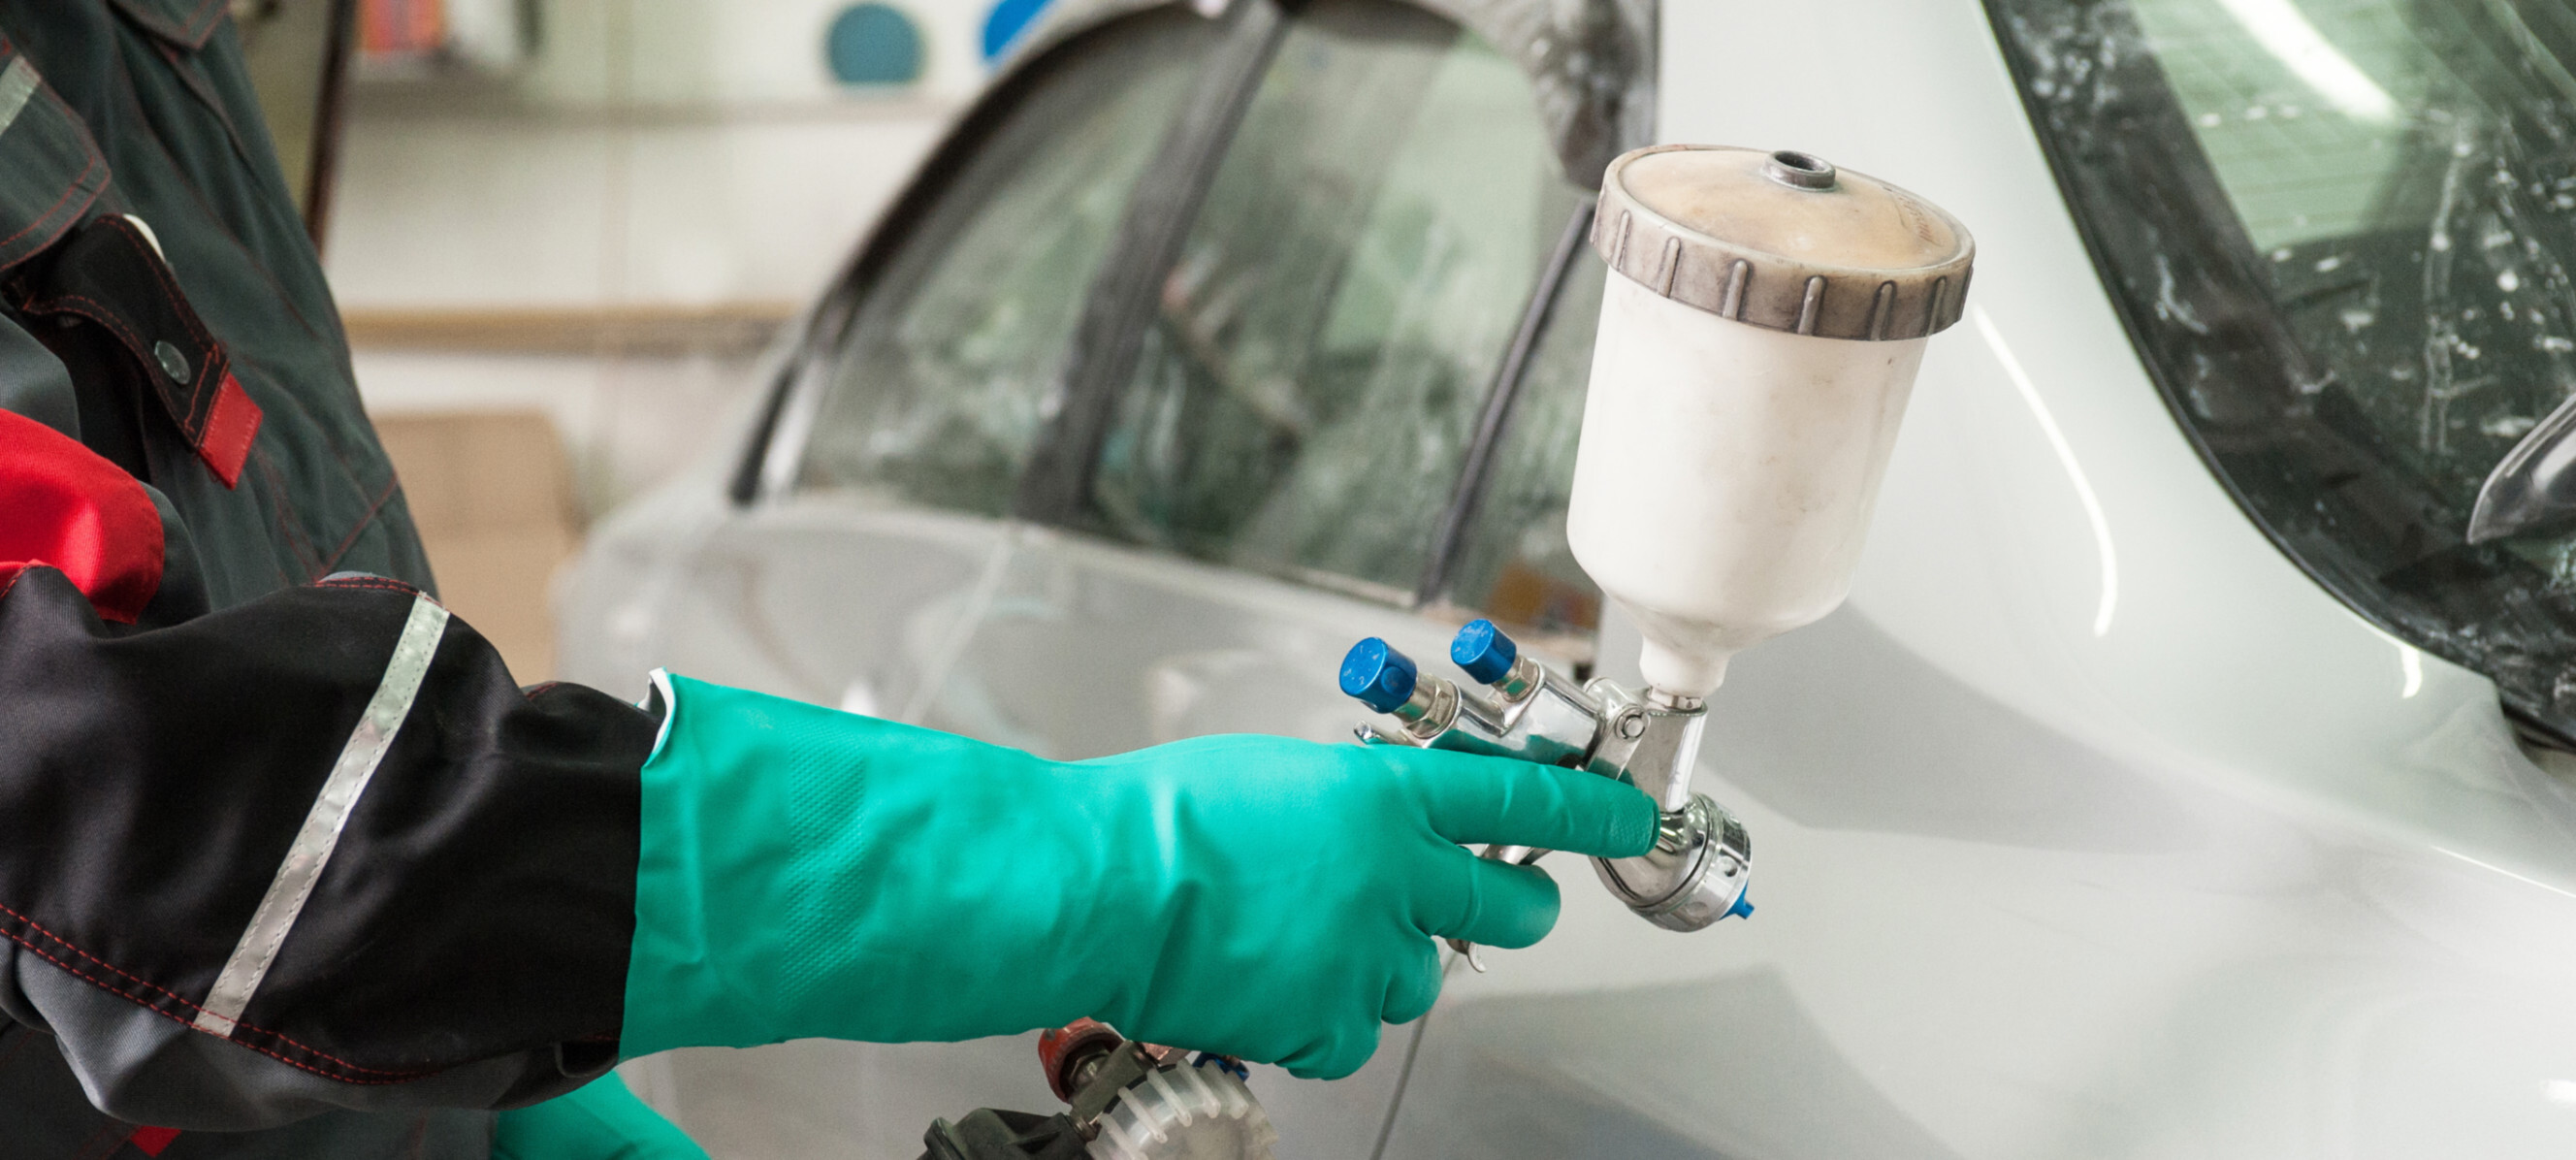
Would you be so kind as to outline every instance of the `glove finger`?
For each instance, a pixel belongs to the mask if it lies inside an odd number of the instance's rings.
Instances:
[[[1388,759],[1399,761],[1425,804],[1433,830],[1452,842],[1521,845],[1606,857],[1627,857],[1645,853],[1653,843],[1658,813],[1651,799],[1637,789],[1595,774],[1510,759],[1439,750],[1382,747]]]
[[[1406,1024],[1424,1016],[1431,1010],[1441,990],[1442,980],[1438,951],[1435,943],[1428,939],[1416,940],[1417,953],[1413,960],[1400,968],[1390,981],[1381,1017],[1386,1024]]]
[[[1435,873],[1421,876],[1417,918],[1428,934],[1512,950],[1533,944],[1553,928],[1562,903],[1554,878],[1536,867],[1520,866],[1479,858],[1459,850]],[[1445,891],[1432,883],[1447,883]]]
[[[1300,1079],[1338,1080],[1355,1073],[1374,1056],[1379,1042],[1379,1030],[1373,1025],[1363,1030],[1329,1036],[1321,1042],[1281,1061],[1281,1066]]]

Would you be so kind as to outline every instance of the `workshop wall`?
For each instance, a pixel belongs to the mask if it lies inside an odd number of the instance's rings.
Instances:
[[[836,0],[543,0],[529,58],[501,69],[362,66],[329,243],[331,274],[347,309],[801,301],[828,272],[851,239],[985,75],[975,42],[982,0],[908,0],[899,8],[918,28],[921,73],[910,83],[841,85],[826,60],[834,17],[859,5]]]
[[[761,350],[845,259],[863,229],[989,75],[982,51],[991,0],[362,0],[362,46],[324,257],[352,337],[360,386],[376,416],[405,423],[396,461],[415,497],[467,528],[473,504],[419,492],[459,480],[454,463],[484,462],[456,440],[526,427],[493,416],[543,416],[562,438],[574,522],[593,518],[707,452],[720,415],[746,403]],[[458,534],[433,547],[433,564],[489,593],[520,589],[541,602],[546,578],[512,572],[543,552],[499,560],[463,559],[477,536]],[[444,448],[441,466],[400,462],[425,447]],[[514,657],[525,680],[543,676],[536,656]],[[524,624],[526,608],[498,612]]]

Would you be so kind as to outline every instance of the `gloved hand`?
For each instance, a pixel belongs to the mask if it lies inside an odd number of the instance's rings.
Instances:
[[[643,770],[641,851],[622,1049],[628,1057],[684,1045],[745,1046],[807,1036],[872,1041],[958,1040],[1099,1018],[1133,1038],[1283,1064],[1300,1076],[1336,1078],[1372,1056],[1382,1022],[1407,1022],[1429,1011],[1440,985],[1435,935],[1506,948],[1532,944],[1554,924],[1560,899],[1544,871],[1477,859],[1459,843],[1503,842],[1605,856],[1639,855],[1652,845],[1657,810],[1644,793],[1598,776],[1498,758],[1389,746],[1327,745],[1263,736],[1210,736],[1087,762],[1054,762],[960,737],[657,673],[667,713],[664,737]]]
[[[634,1096],[617,1075],[612,1072],[568,1094],[530,1107],[500,1113],[491,1149],[493,1160],[708,1160],[707,1153],[674,1126]]]

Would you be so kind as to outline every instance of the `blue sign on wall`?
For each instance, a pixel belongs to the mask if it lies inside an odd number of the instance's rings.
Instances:
[[[982,57],[989,64],[1003,55],[1044,10],[1050,0],[997,0],[984,23],[981,39]]]
[[[835,79],[846,85],[896,85],[913,83],[921,78],[924,62],[923,36],[912,18],[890,4],[869,0],[845,8],[833,21],[826,34],[826,60]]]

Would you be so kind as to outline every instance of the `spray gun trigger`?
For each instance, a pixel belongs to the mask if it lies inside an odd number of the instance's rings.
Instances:
[[[1522,846],[1497,845],[1488,845],[1479,858],[1522,866],[1532,866],[1552,851],[1544,849]],[[1478,946],[1461,939],[1451,938],[1446,940],[1451,948],[1465,958],[1471,968],[1478,973],[1486,973],[1487,967],[1481,960]]]

